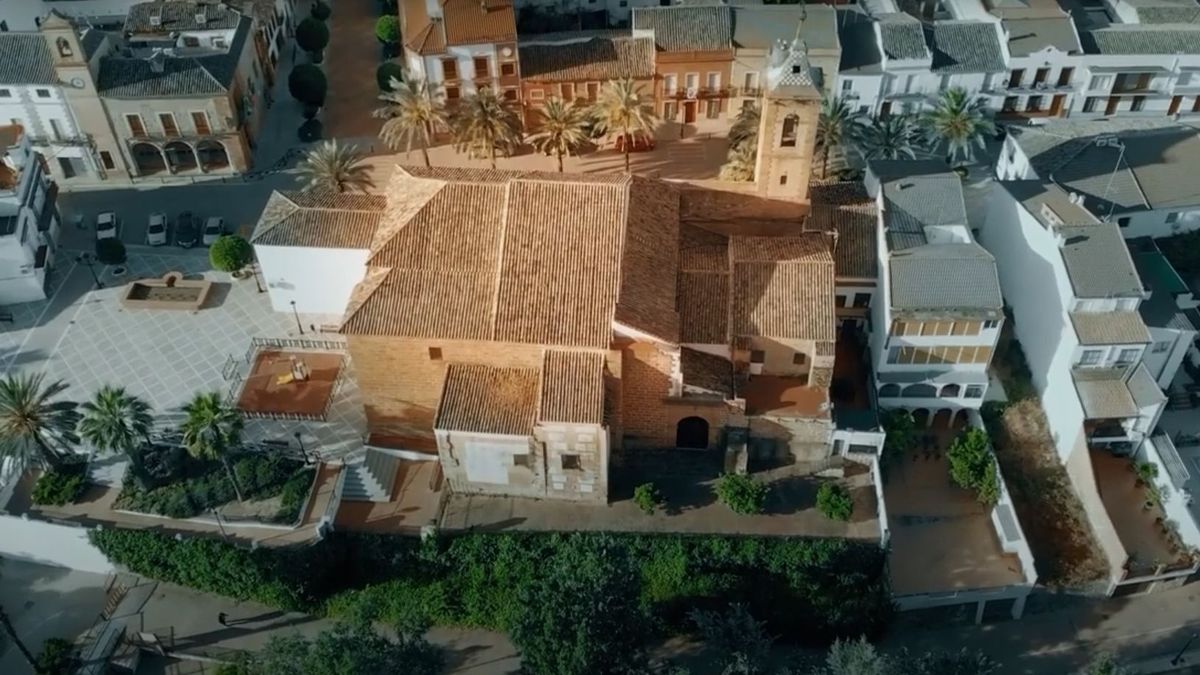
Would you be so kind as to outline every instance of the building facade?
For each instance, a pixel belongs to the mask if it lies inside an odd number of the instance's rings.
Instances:
[[[45,159],[38,153],[21,127],[11,125],[0,127],[0,146],[4,154],[0,161],[0,304],[13,304],[46,299],[49,276],[54,266],[60,223],[57,207],[57,187],[45,169]]]
[[[556,97],[567,103],[589,105],[595,102],[602,88],[613,80],[631,79],[639,93],[648,97],[653,96],[655,71],[655,49],[652,39],[617,36],[573,37],[568,35],[536,36],[522,41],[519,49],[523,108],[526,129],[537,129],[538,113],[547,100]]]
[[[634,37],[648,37],[654,40],[656,50],[655,65],[655,97],[658,102],[656,111],[663,120],[689,125],[719,126],[729,111],[734,55],[732,36],[732,10],[726,6],[681,6],[656,8],[637,8],[632,13],[632,33]]]
[[[520,102],[520,70],[514,9],[511,0],[487,0],[483,3],[472,0],[401,0],[400,11],[406,70],[416,79],[424,81],[451,106],[463,98],[473,94],[480,86],[488,86],[508,101]]]

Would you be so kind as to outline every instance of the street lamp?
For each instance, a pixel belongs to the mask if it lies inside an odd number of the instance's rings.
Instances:
[[[304,331],[300,320],[296,306],[296,302],[292,299],[290,302],[293,312],[294,316],[300,335],[304,335]]]
[[[319,457],[315,451],[310,456],[305,447],[302,440],[302,433],[298,431],[293,434],[296,440],[306,465],[311,465],[316,463],[319,461]]]
[[[1197,633],[1193,632],[1189,637],[1187,641],[1170,662],[1172,666],[1179,666],[1184,662],[1183,655],[1188,649],[1197,637]]]
[[[100,289],[104,288],[104,285],[99,278],[94,268],[94,263],[97,262],[92,254],[86,253],[82,253],[76,257],[76,262],[86,264],[93,278],[96,288]]]
[[[260,280],[259,275],[259,266],[257,262],[253,262],[251,266],[252,274],[256,284],[257,292],[261,293],[265,291]]]

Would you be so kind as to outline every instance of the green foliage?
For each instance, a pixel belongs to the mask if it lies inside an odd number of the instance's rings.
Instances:
[[[391,45],[399,42],[401,35],[399,19],[396,15],[388,15],[380,16],[375,25],[375,35],[378,41],[386,45]]]
[[[378,66],[376,72],[376,79],[378,87],[381,92],[390,92],[394,90],[390,83],[393,78],[398,82],[403,82],[405,75],[404,67],[400,64],[392,61],[385,61]]]
[[[723,611],[692,610],[690,617],[695,624],[706,647],[716,653],[722,667],[722,675],[753,675],[764,670],[773,641],[766,632],[765,625],[754,618],[744,605],[736,604]]]
[[[940,149],[946,153],[947,160],[952,162],[961,155],[963,161],[973,161],[975,148],[984,149],[987,135],[995,134],[995,126],[987,112],[983,98],[973,96],[960,86],[941,91],[932,110],[925,112],[921,120],[929,147],[933,150]]]
[[[303,142],[308,143],[317,141],[322,138],[323,126],[319,119],[308,119],[298,128],[298,138]]]
[[[1016,338],[1012,336],[998,353],[999,366],[997,370],[1009,402],[1013,403],[1037,397],[1037,392],[1033,385],[1031,372],[1021,344]]]
[[[918,655],[911,654],[906,650],[902,651],[899,660],[899,666],[896,670],[898,675],[990,675],[998,670],[998,664],[984,654],[977,652],[969,652],[964,648],[957,653],[939,652],[929,652]]]
[[[327,80],[325,75],[319,67],[311,64],[301,64],[295,66],[290,73],[288,79],[288,89],[293,98],[302,103],[311,105],[320,106],[324,105],[327,91]]]
[[[304,50],[314,56],[314,62],[319,62],[319,54],[327,47],[330,37],[330,31],[324,22],[314,17],[310,17],[303,20],[297,25],[295,37],[297,44]]]
[[[119,239],[114,238],[97,239],[95,249],[96,257],[98,262],[105,265],[117,265],[124,264],[126,260],[126,247]]]
[[[1112,653],[1102,652],[1094,657],[1087,667],[1082,671],[1081,675],[1131,675],[1131,671],[1118,663]]]
[[[117,508],[178,518],[192,517],[237,499],[237,494],[222,463],[218,461],[181,457],[182,464],[173,471],[180,478],[153,488],[144,488],[138,478],[139,472],[130,472],[116,503]],[[299,508],[295,492],[300,491],[299,502],[303,501],[313,474],[298,461],[268,454],[247,454],[232,462],[232,471],[246,498],[265,499],[281,495],[289,488],[293,494],[287,495],[276,518],[280,519]],[[150,456],[164,468],[176,459],[167,459],[167,451],[154,450]],[[299,489],[294,483],[302,483],[304,487]]]
[[[972,427],[965,430],[956,437],[947,450],[950,477],[961,487],[975,491],[979,502],[989,506],[994,505],[999,497],[999,480],[995,459],[989,446],[988,435],[984,430]]]
[[[917,430],[915,421],[910,411],[901,409],[885,411],[883,417],[883,424],[886,434],[884,450],[894,455],[903,455],[910,451],[915,445],[917,438]]]
[[[863,636],[855,640],[838,640],[830,648],[826,658],[826,663],[821,675],[891,675],[887,658],[879,652]]]
[[[442,671],[442,653],[422,637],[402,634],[394,641],[378,634],[367,624],[352,625],[341,623],[330,630],[323,631],[311,640],[297,633],[272,637],[263,650],[245,659],[231,675],[275,675],[282,672],[297,675],[353,675],[381,673],[403,673],[413,675],[433,675]]]
[[[19,467],[38,466],[54,466],[75,455],[74,446],[80,441],[75,431],[80,418],[75,402],[55,400],[69,386],[61,381],[46,382],[43,373],[29,375],[11,375],[0,380],[0,459],[8,459]]]
[[[326,21],[331,17],[332,11],[331,7],[326,3],[320,0],[317,0],[313,5],[310,15],[315,19],[322,22]]]
[[[847,489],[839,483],[833,482],[826,482],[820,486],[817,493],[816,502],[817,509],[828,518],[840,521],[848,521],[852,515],[854,506],[853,500]]]
[[[284,483],[280,491],[280,507],[275,517],[276,522],[288,524],[297,522],[308,497],[314,477],[314,471],[297,471]]]
[[[170,482],[182,475],[185,455],[184,450],[178,446],[170,444],[145,444],[130,454],[130,468],[128,473],[136,480],[139,487],[144,490],[150,490]]]
[[[47,470],[39,477],[34,486],[31,494],[31,498],[34,504],[60,506],[73,503],[80,497],[86,487],[86,462],[77,462],[60,465]]]
[[[82,404],[83,415],[78,428],[80,436],[101,451],[115,453],[131,453],[148,437],[153,423],[150,405],[138,397],[127,393],[123,387],[103,386],[91,400]]]
[[[76,664],[76,660],[73,653],[73,645],[71,641],[63,638],[49,638],[43,644],[42,650],[37,659],[35,675],[68,675],[74,672]]]
[[[633,495],[633,500],[640,510],[649,515],[654,513],[657,507],[663,503],[663,499],[659,491],[653,483],[645,483],[636,486]]]
[[[717,481],[714,490],[718,499],[736,513],[743,514],[757,514],[762,512],[768,492],[767,486],[743,474],[723,474]]]
[[[838,641],[829,649],[824,669],[818,670],[821,675],[990,675],[998,669],[998,664],[979,652],[969,652],[965,648],[956,653],[940,652],[928,652],[914,655],[906,649],[888,657],[880,652],[864,638],[852,641]]]
[[[251,262],[253,258],[253,249],[247,240],[237,235],[222,235],[214,242],[209,251],[211,264],[217,270],[227,272],[234,272],[240,270]]]

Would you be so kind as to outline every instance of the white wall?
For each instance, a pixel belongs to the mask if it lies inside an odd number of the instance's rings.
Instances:
[[[1200,209],[1189,209],[1180,207],[1172,209],[1149,210],[1124,214],[1115,214],[1113,219],[1120,224],[1120,231],[1124,237],[1131,238],[1145,236],[1158,237],[1167,237],[1183,232],[1188,232],[1200,229]],[[1167,222],[1169,217],[1175,218],[1174,222]],[[1200,197],[1195,200],[1200,203]]]
[[[1164,391],[1168,390],[1186,355],[1196,336],[1195,331],[1183,331],[1172,329],[1148,327],[1153,344],[1143,353],[1143,362],[1160,387]],[[1154,348],[1155,343],[1165,343],[1171,345],[1164,351],[1156,352]]]
[[[255,245],[255,251],[267,286],[273,309],[278,312],[292,312],[291,302],[295,301],[297,311],[302,314],[333,315],[341,316],[353,290],[366,272],[368,250],[269,246]]]
[[[88,540],[86,527],[63,525],[8,515],[0,515],[0,556],[101,574],[106,574],[116,571],[115,566]]]
[[[1136,457],[1139,462],[1148,462],[1158,467],[1158,476],[1156,483],[1161,496],[1161,504],[1167,519],[1176,523],[1180,537],[1186,546],[1200,549],[1200,528],[1188,506],[1189,496],[1172,485],[1169,473],[1154,439],[1147,438],[1139,448]]]

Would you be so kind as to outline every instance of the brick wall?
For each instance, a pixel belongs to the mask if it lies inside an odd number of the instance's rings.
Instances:
[[[622,369],[622,409],[625,452],[643,448],[657,448],[674,447],[676,427],[679,421],[686,417],[700,417],[709,423],[709,448],[720,448],[723,442],[722,430],[728,418],[728,404],[723,401],[694,400],[679,398],[669,398],[672,356],[651,343],[635,342],[624,347],[621,357]]]

